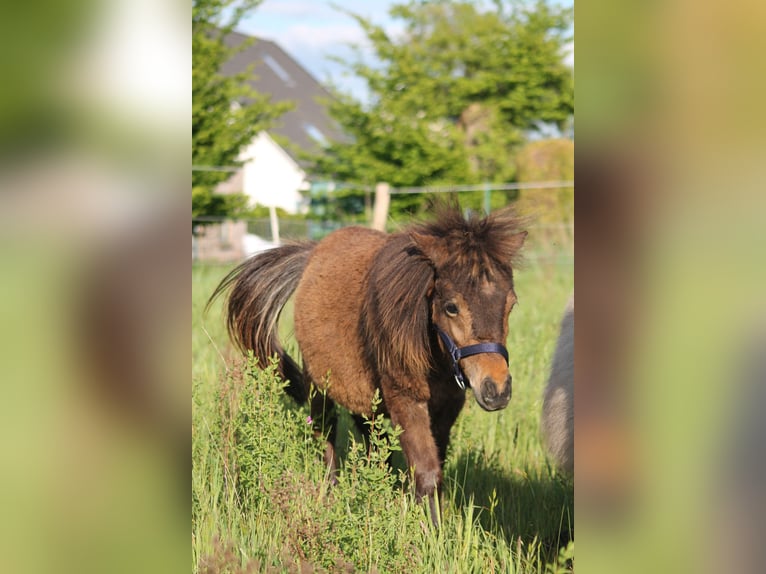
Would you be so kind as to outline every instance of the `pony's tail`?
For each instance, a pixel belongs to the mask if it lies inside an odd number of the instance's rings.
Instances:
[[[304,270],[316,242],[296,242],[267,250],[248,259],[233,270],[222,280],[209,299],[206,310],[214,300],[224,292],[230,290],[226,305],[226,318],[229,335],[238,348],[244,352],[251,350],[261,365],[267,365],[270,358],[277,354],[280,373],[288,383],[285,391],[301,405],[308,400],[308,392],[300,368],[281,346],[278,336],[278,319],[285,304],[293,293]]]

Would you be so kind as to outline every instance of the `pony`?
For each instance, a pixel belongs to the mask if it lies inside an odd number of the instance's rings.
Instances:
[[[548,380],[544,391],[541,424],[541,429],[548,452],[558,467],[566,473],[573,473],[574,469],[574,309],[574,295],[572,295],[565,309]]]
[[[228,290],[225,312],[229,336],[242,352],[250,350],[262,365],[275,354],[289,394],[300,404],[308,402],[310,385],[320,390],[311,400],[311,414],[318,437],[322,428],[326,439],[324,458],[332,478],[337,472],[335,403],[349,410],[363,433],[362,417],[373,417],[372,401],[378,391],[381,400],[376,414],[390,417],[392,424],[401,429],[400,446],[414,477],[416,500],[427,497],[433,522],[438,524],[434,497],[441,492],[442,471],[453,425],[465,402],[466,386],[470,387],[479,406],[488,412],[503,409],[511,398],[511,383],[506,346],[509,314],[517,301],[512,274],[528,231],[522,230],[523,221],[509,207],[484,217],[474,214],[465,217],[457,204],[439,206],[433,222],[416,224],[392,234],[357,226],[338,229],[319,242],[308,241],[289,243],[254,256],[240,264],[219,283],[208,304]],[[294,333],[303,361],[302,369],[280,344],[277,326],[281,310],[294,294]]]

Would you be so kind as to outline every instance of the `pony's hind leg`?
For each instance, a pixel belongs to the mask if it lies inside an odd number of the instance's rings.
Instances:
[[[324,392],[318,391],[313,396],[311,400],[311,415],[315,437],[325,439],[324,461],[327,468],[330,482],[333,484],[337,484],[338,459],[335,447],[335,443],[337,434],[337,414],[334,401]]]
[[[355,423],[355,425],[363,439],[365,446],[369,452],[372,447],[371,439],[371,429],[370,425],[371,419],[361,415],[356,414],[352,414],[352,418]],[[393,468],[393,451],[390,451],[387,457],[386,461],[389,466]],[[379,420],[373,419],[372,418],[373,424],[378,425],[383,419],[383,415],[378,414]]]
[[[368,419],[361,415],[357,414],[353,414],[351,415],[357,429],[365,442],[365,445],[369,446],[370,430],[368,422]]]

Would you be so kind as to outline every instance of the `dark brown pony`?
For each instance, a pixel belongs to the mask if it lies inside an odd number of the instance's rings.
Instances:
[[[286,391],[300,403],[308,401],[310,383],[327,392],[311,401],[312,417],[330,431],[324,458],[334,474],[338,464],[335,452],[334,401],[360,416],[372,416],[371,406],[376,389],[380,391],[382,412],[403,430],[400,439],[403,452],[414,473],[417,498],[428,496],[435,521],[434,493],[440,488],[450,430],[465,402],[465,384],[469,384],[479,405],[488,412],[506,407],[511,397],[511,385],[505,343],[508,333],[508,316],[516,301],[513,282],[513,264],[528,232],[520,230],[520,220],[508,209],[494,213],[483,219],[475,216],[465,219],[457,206],[441,207],[434,222],[418,225],[391,235],[361,227],[349,227],[334,232],[319,243],[308,242],[285,245],[254,256],[237,267],[219,284],[210,301],[230,289],[227,310],[228,333],[242,350],[251,349],[262,365],[276,353],[283,376],[290,381]],[[277,323],[281,310],[294,291],[295,335],[303,358],[303,370],[282,348],[278,340]]]

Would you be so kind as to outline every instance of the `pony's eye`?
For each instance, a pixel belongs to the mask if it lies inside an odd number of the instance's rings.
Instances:
[[[456,304],[452,302],[450,302],[446,304],[444,308],[447,315],[451,317],[455,317],[458,314],[459,310]]]

